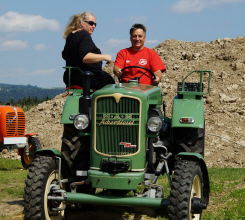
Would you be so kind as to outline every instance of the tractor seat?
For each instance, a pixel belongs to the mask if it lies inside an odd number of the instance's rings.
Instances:
[[[85,89],[81,86],[77,85],[71,85],[70,87],[66,87],[65,90],[66,91],[68,91],[74,89],[84,90]],[[95,89],[90,89],[90,92],[94,92],[97,90]]]
[[[65,90],[75,89],[79,89],[83,90],[83,87],[82,87],[78,85],[71,85],[70,87],[66,87]]]

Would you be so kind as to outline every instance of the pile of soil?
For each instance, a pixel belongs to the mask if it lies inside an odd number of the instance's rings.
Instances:
[[[164,61],[167,67],[167,71],[159,85],[165,95],[164,99],[167,106],[167,116],[171,116],[171,103],[173,98],[176,94],[177,84],[187,73],[196,70],[212,70],[212,90],[210,94],[206,96],[206,138],[205,159],[209,167],[244,167],[245,163],[245,105],[244,99],[245,97],[245,37],[240,37],[235,39],[219,39],[209,42],[188,42],[173,40],[168,40],[161,43],[154,48]],[[38,132],[43,147],[60,148],[62,132],[62,125],[60,125],[60,119],[65,98],[65,93],[57,96],[53,99],[42,103],[32,109],[26,113],[27,123],[27,132]],[[106,70],[112,73],[112,66],[106,66]]]

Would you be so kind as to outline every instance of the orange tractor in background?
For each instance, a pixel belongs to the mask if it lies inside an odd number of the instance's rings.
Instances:
[[[28,168],[32,161],[34,157],[36,150],[40,149],[41,145],[36,133],[25,134],[26,121],[24,111],[19,107],[7,105],[0,105],[0,153],[4,149],[12,150],[14,149],[18,149],[18,153],[21,157],[21,162],[24,168]]]

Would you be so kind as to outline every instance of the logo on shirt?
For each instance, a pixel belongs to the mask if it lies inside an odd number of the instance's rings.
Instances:
[[[130,63],[130,60],[126,60],[126,63]]]
[[[145,59],[140,59],[139,62],[140,65],[146,65],[147,64],[147,60]]]

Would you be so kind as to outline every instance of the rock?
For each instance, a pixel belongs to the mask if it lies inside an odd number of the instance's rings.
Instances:
[[[202,54],[198,53],[194,53],[193,55],[193,59],[197,60],[200,56]]]
[[[245,149],[245,141],[240,141],[236,143],[241,147],[244,147]]]
[[[230,91],[238,89],[240,87],[236,84],[234,84],[229,86],[226,88]]]
[[[231,65],[234,71],[244,71],[245,73],[245,64],[239,61],[237,62],[231,64]]]
[[[218,78],[223,79],[227,79],[228,76],[229,78],[229,74],[225,71],[220,71],[222,72],[218,73]]]
[[[7,154],[8,152],[8,150],[7,149],[3,149],[1,153],[3,154]]]
[[[212,104],[213,102],[213,98],[212,97],[208,97],[206,100],[207,105],[208,104]]]
[[[171,69],[176,70],[177,70],[181,67],[177,64],[174,64],[173,68]]]
[[[183,52],[181,53],[182,57],[183,60],[188,60],[189,61],[193,59],[193,55],[190,53],[186,52]]]
[[[221,102],[232,103],[236,102],[238,99],[237,97],[230,97],[225,94],[220,94],[220,100]]]

